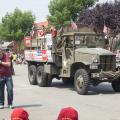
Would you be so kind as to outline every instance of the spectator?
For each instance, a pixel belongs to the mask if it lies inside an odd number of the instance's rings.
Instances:
[[[10,69],[11,67],[11,71],[12,75],[15,75],[15,73],[13,65],[13,55],[9,53],[11,52],[7,51],[6,50],[6,55],[7,59],[10,59],[11,65]]]
[[[74,108],[70,107],[68,107],[61,109],[61,110],[58,116],[57,120],[78,120],[78,113]]]
[[[13,62],[16,63],[17,56],[14,52],[13,55]]]
[[[11,64],[11,71],[12,75],[16,75],[15,74],[13,63],[12,58],[13,60],[13,56],[11,56],[13,55],[9,56]]]
[[[3,109],[4,108],[4,104],[5,100],[4,98],[5,94],[4,96],[5,92],[4,94],[5,90],[4,92],[5,86],[6,84],[7,90],[8,105],[9,108],[13,108],[12,104],[13,102],[13,82],[12,78],[11,65],[10,59],[5,52],[4,53],[2,49],[0,49],[0,109]]]
[[[16,108],[16,110],[15,108],[11,114],[11,120],[29,120],[29,115],[27,111],[22,108]]]

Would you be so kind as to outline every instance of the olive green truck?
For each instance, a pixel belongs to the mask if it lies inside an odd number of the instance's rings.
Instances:
[[[37,45],[36,47],[34,46],[33,48],[37,48],[36,50],[32,49],[27,49],[25,52],[25,57],[28,64],[28,72],[29,80],[30,84],[37,84],[41,87],[46,87],[51,86],[53,78],[62,79],[64,83],[68,83],[70,82],[74,84],[75,90],[76,90],[78,94],[83,95],[87,94],[91,85],[96,86],[100,83],[103,82],[107,82],[111,83],[112,87],[113,88],[115,92],[120,92],[120,72],[116,65],[116,55],[108,50],[105,49],[105,40],[103,35],[102,34],[98,34],[87,32],[67,32],[59,36],[55,37],[51,37],[51,43],[49,37],[49,45],[47,42],[47,37],[41,40],[37,39]],[[38,44],[40,41],[42,43]]]

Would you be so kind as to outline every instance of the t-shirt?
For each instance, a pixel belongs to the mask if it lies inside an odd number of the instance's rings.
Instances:
[[[0,64],[0,77],[11,77],[12,75],[11,70],[11,66],[9,67],[4,66]],[[6,55],[4,54],[2,59],[0,59],[2,62],[10,62],[10,58]]]

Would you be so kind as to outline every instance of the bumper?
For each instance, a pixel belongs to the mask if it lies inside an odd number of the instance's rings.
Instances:
[[[120,71],[112,72],[114,71],[108,71],[106,72],[102,71],[99,73],[91,73],[91,78],[95,78],[104,79],[116,79],[120,77]]]

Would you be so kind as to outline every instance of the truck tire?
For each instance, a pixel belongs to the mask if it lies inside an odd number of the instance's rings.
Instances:
[[[37,70],[37,80],[38,86],[43,87],[47,87],[51,86],[52,82],[52,76],[47,73],[46,74],[43,70],[43,67],[41,66],[39,66]]]
[[[44,87],[46,83],[44,82],[46,81],[42,81],[42,78],[43,66],[39,66],[37,69],[37,73],[36,78],[37,76],[37,82],[38,86],[43,87]]]
[[[28,75],[29,81],[31,85],[36,85],[37,84],[36,77],[36,66],[35,65],[31,65],[30,67],[29,65],[28,71]]]
[[[90,81],[89,76],[86,70],[84,69],[78,69],[75,74],[74,81],[75,90],[76,90],[78,94],[83,95],[87,94],[88,92],[88,90],[90,85]]]
[[[52,83],[52,79],[53,79],[52,75],[48,74],[47,85],[47,87],[50,87]]]
[[[51,86],[52,80],[51,74],[50,76],[48,73],[42,72],[41,87],[47,87]]]
[[[116,80],[112,82],[112,88],[113,88],[115,92],[120,92],[120,81]]]

